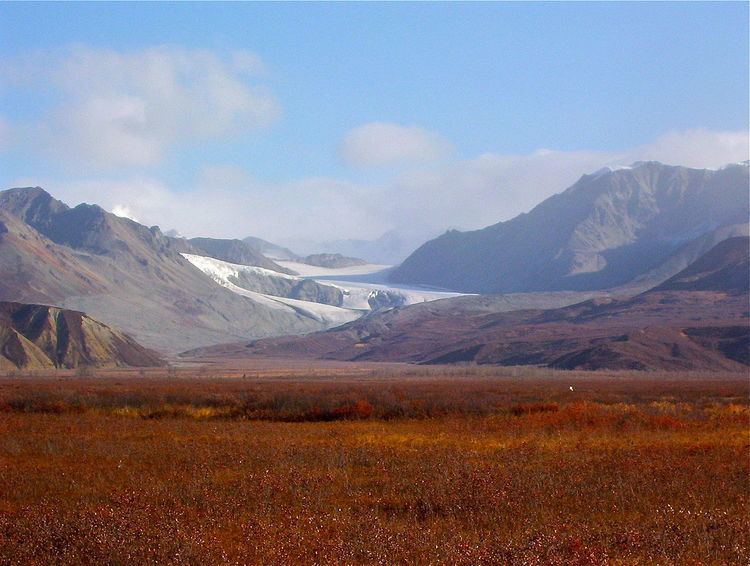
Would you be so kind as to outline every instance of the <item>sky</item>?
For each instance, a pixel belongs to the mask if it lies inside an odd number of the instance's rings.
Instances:
[[[418,243],[449,228],[474,229],[513,217],[600,167],[650,159],[694,167],[716,167],[748,158],[748,3],[22,3],[0,3],[0,188],[40,185],[69,204],[86,202],[190,236],[237,237],[253,235],[284,243],[349,238],[371,239],[393,230]]]

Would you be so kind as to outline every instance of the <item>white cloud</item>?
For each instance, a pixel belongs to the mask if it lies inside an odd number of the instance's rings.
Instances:
[[[628,158],[634,160],[652,160],[698,168],[718,168],[730,162],[747,161],[750,151],[748,136],[747,132],[720,131],[716,132],[700,129],[694,129],[685,131],[669,133],[659,137],[653,142],[633,150]]]
[[[117,204],[113,207],[111,212],[115,215],[119,217],[127,218],[136,222],[138,222],[138,220],[135,216],[132,211],[127,205]]]
[[[196,185],[200,188],[210,190],[214,190],[224,188],[241,190],[254,184],[253,180],[247,172],[242,168],[234,165],[224,164],[205,165],[200,171]]]
[[[279,114],[278,102],[266,89],[252,81],[252,76],[263,70],[262,61],[253,53],[246,51],[220,53],[204,50],[162,46],[127,52],[78,46],[54,52],[41,51],[23,59],[4,63],[2,71],[7,80],[49,89],[57,102],[39,122],[26,125],[27,145],[36,147],[40,140],[58,157],[88,166],[101,167],[152,165],[162,160],[166,153],[180,145],[242,134],[271,123]]]
[[[447,141],[437,134],[416,126],[407,126],[383,122],[372,122],[353,129],[345,137],[340,149],[341,156],[348,164],[359,167],[375,167],[409,164],[439,160],[450,152],[451,146]]]
[[[383,220],[373,213],[373,208],[367,204],[367,198],[375,189],[336,179],[312,178],[276,184],[262,183],[253,179],[243,169],[226,165],[216,165],[205,168],[188,189],[178,190],[150,177],[80,179],[62,183],[38,178],[17,179],[7,186],[42,186],[54,196],[70,205],[84,202],[97,204],[117,215],[134,219],[148,226],[158,225],[165,230],[174,229],[188,237],[198,236],[234,238],[256,235],[274,240],[291,239],[335,239],[343,235],[356,234],[367,238],[380,236]]]
[[[480,228],[515,216],[532,208],[542,200],[568,187],[585,173],[601,168],[612,159],[611,155],[601,152],[568,152],[544,150],[528,154],[515,155],[487,153],[474,158],[455,162],[437,169],[422,169],[405,172],[396,178],[389,189],[389,196],[382,201],[389,207],[386,215],[399,226],[419,225],[425,233],[440,232],[448,228],[471,229]]]
[[[541,149],[529,154],[514,155],[489,153],[467,160],[457,161],[443,167],[412,170],[402,174],[391,184],[389,196],[381,200],[390,206],[384,216],[399,226],[421,226],[425,233],[452,227],[474,230],[528,211],[543,200],[566,189],[583,175],[605,166],[628,165],[636,161],[655,160],[670,164],[701,168],[713,168],[747,159],[749,148],[748,134],[744,132],[714,132],[702,130],[667,133],[646,145],[622,151],[560,151]]]

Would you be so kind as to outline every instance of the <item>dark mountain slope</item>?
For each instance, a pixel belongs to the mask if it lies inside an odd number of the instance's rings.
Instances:
[[[18,218],[0,209],[0,298],[11,298],[23,302],[40,302],[57,303],[72,295],[93,294],[104,292],[107,288],[107,281],[76,257],[74,251],[55,244]]]
[[[419,363],[445,363],[468,362],[514,365],[530,364],[573,369],[669,369],[736,370],[747,364],[750,335],[748,323],[748,290],[746,280],[733,276],[747,267],[747,256],[738,252],[749,244],[747,239],[736,239],[719,245],[674,279],[678,282],[690,279],[690,285],[679,289],[656,289],[628,299],[594,299],[559,309],[497,312],[497,297],[463,297],[410,306],[372,315],[332,330],[301,337],[286,337],[205,350],[200,355],[312,357],[346,360],[403,361]],[[716,273],[726,274],[728,279],[717,278]]]
[[[711,250],[685,269],[654,289],[654,291],[682,290],[691,291],[721,291],[739,293],[746,292],[750,286],[750,238],[736,237],[724,241],[718,244]]]
[[[530,212],[481,230],[470,232],[451,231],[423,245],[391,273],[391,280],[398,283],[427,284],[466,292],[501,293],[532,291],[603,289],[624,284],[660,266],[689,242],[723,227],[746,224],[750,210],[748,199],[748,164],[731,165],[716,171],[691,169],[647,162],[636,164],[631,168],[585,175],[569,189],[544,201]],[[674,273],[661,273],[665,279]]]
[[[28,369],[60,367],[73,368],[80,366],[132,366],[147,367],[163,365],[163,361],[153,352],[146,349],[129,337],[79,312],[42,305],[0,302],[0,367],[7,369],[13,367]]]
[[[62,202],[55,199],[40,187],[25,187],[0,192],[0,209],[22,219],[26,223],[45,234],[54,219],[59,215],[69,210],[68,206]]]

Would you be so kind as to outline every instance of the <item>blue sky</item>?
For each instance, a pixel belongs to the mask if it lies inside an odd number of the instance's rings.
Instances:
[[[149,221],[191,227],[187,219],[161,212],[138,193],[145,187],[204,198],[211,193],[210,173],[221,172],[213,184],[232,187],[233,196],[221,193],[220,199],[242,198],[249,209],[247,226],[234,226],[240,236],[256,227],[270,237],[302,238],[302,234],[259,218],[292,199],[314,200],[326,237],[366,235],[414,224],[406,212],[364,207],[336,232],[320,201],[375,201],[406,193],[412,214],[427,195],[437,192],[446,209],[428,209],[424,214],[443,215],[453,212],[456,198],[484,155],[496,156],[493,172],[505,156],[530,157],[550,149],[563,170],[539,192],[523,187],[524,171],[478,182],[514,185],[488,210],[462,209],[456,216],[422,222],[424,233],[452,226],[473,227],[520,212],[595,164],[643,154],[651,146],[656,156],[683,156],[672,147],[663,148],[663,140],[687,131],[690,141],[674,138],[672,145],[692,147],[685,165],[712,165],[728,143],[727,161],[737,153],[737,138],[748,129],[748,3],[332,3],[182,3],[5,3],[0,8],[0,66],[4,86],[0,87],[0,179],[4,186],[20,180],[58,185],[68,198],[98,195],[104,206],[123,205]],[[107,160],[92,141],[73,151],[81,132],[49,118],[91,111],[92,100],[121,102],[118,112],[135,112],[120,95],[147,106],[142,128],[151,128],[145,85],[129,85],[125,79],[109,88],[86,76],[77,90],[54,74],[81,53],[100,63],[107,53],[123,54],[134,68],[130,81],[138,81],[139,55],[160,47],[175,66],[204,52],[216,55],[211,65],[261,96],[275,107],[246,127],[232,128],[233,116],[214,131],[209,123],[194,133],[175,103],[174,114],[147,133],[149,147],[136,148],[132,159]],[[342,149],[354,129],[373,123],[420,129],[409,132],[395,128],[359,131],[362,152],[376,151],[368,142],[403,148],[404,158],[388,154],[374,164]],[[237,51],[254,53],[262,63],[250,73],[224,68]],[[200,225],[207,233],[227,235],[226,223],[218,220]],[[206,118],[215,111],[210,105],[185,108]],[[705,164],[695,153],[706,144]],[[101,113],[88,122],[96,130]],[[304,230],[321,231],[314,221]],[[541,167],[534,158],[526,167]]]

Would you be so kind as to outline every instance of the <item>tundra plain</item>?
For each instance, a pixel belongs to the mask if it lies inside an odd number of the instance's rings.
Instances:
[[[0,379],[0,564],[295,564],[499,564],[746,564],[750,552],[748,521],[750,421],[747,375],[638,372],[565,372],[519,368],[273,362],[256,360],[246,365],[14,374]]]

